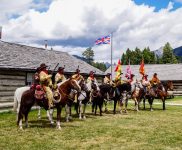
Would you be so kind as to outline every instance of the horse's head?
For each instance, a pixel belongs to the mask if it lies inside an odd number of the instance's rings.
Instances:
[[[94,82],[93,80],[91,83],[91,87],[93,90],[97,90],[97,86]]]
[[[81,91],[81,87],[80,86],[76,80],[72,78],[69,79],[69,84],[71,88],[77,90],[79,93]]]
[[[172,81],[168,81],[167,84],[167,90],[173,91],[174,89],[174,87]]]
[[[84,79],[80,79],[78,82],[79,86],[80,86],[82,91],[88,92],[89,90],[87,85],[86,84]]]
[[[59,103],[61,99],[61,95],[58,90],[58,89],[54,90],[53,91],[53,99],[54,103]]]

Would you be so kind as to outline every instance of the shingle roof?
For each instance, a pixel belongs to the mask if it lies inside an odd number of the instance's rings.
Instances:
[[[65,64],[65,72],[75,72],[75,71],[79,64],[79,68],[81,72],[81,73],[85,73],[87,74],[91,71],[96,71],[96,74],[102,75],[104,73],[103,72],[96,68],[90,65],[85,62],[74,57],[65,52],[58,51],[52,50],[46,50],[42,48],[38,48],[29,46],[12,43],[6,42],[0,40],[0,68],[3,69],[17,69],[26,70],[28,69],[33,70],[37,68],[41,63],[45,63],[53,70],[57,63],[59,63],[59,66],[64,66]]]
[[[148,79],[151,79],[154,73],[157,73],[160,80],[182,80],[182,64],[153,64],[149,65],[145,65],[145,70],[147,75],[148,73]],[[133,74],[135,74],[135,76],[137,79],[141,79],[142,76],[141,75],[139,72],[140,65],[132,65],[130,66]],[[124,75],[125,77],[127,65],[122,65],[122,69],[123,75],[122,74],[123,79],[125,78]],[[112,71],[113,77],[115,77],[115,73],[114,71],[116,66],[114,65],[113,64]],[[111,71],[111,67],[107,69],[105,73],[110,73]]]

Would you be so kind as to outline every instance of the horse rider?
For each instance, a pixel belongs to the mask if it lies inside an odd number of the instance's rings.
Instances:
[[[62,67],[59,67],[55,76],[54,90],[55,89],[57,88],[57,84],[65,81],[66,79],[65,75],[64,74],[64,69],[66,68]]]
[[[77,68],[74,75],[73,74],[71,78],[75,79],[76,81],[80,81],[82,78],[84,80],[83,76],[80,74],[80,70]]]
[[[90,71],[89,76],[87,79],[88,89],[90,89],[91,90],[90,95],[90,99],[89,100],[91,103],[92,99],[91,100],[92,96],[91,98],[92,93],[92,88],[91,87],[92,83],[95,83],[97,87],[97,90],[100,91],[97,80],[96,79],[94,75],[94,72],[92,71]]]
[[[104,84],[109,85],[113,84],[112,83],[111,77],[111,73],[107,73],[105,76],[104,80]]]
[[[73,74],[71,78],[75,79],[78,83],[80,81],[85,79],[84,78],[80,73],[80,70],[81,69],[77,68],[74,75]],[[75,103],[77,103],[78,99],[78,93],[76,93],[75,96]]]
[[[147,89],[149,89],[151,85],[149,80],[148,79],[148,75],[146,74],[144,74],[141,81],[142,85],[144,89],[145,94],[147,91]]]
[[[157,96],[157,89],[159,84],[161,83],[157,75],[157,73],[154,73],[154,74],[150,82],[151,82],[153,88],[156,94],[156,98]]]
[[[151,80],[152,85],[156,85],[160,83],[160,81],[158,77],[157,78],[157,73],[154,73],[154,74]]]
[[[39,74],[40,84],[46,94],[46,96],[48,100],[49,109],[53,107],[53,94],[51,89],[53,85],[52,84],[52,79],[51,81],[52,75],[49,75],[48,72],[47,68],[48,66],[44,64],[46,63],[42,63],[39,68]]]

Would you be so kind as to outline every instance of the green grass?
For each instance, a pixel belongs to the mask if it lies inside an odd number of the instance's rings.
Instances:
[[[15,122],[16,116],[14,113],[4,113],[0,114],[0,149],[3,150],[43,150],[50,149],[54,150],[63,149],[69,150],[70,149],[95,149],[93,150],[101,149],[105,150],[109,149],[116,150],[122,149],[131,150],[141,149],[146,150],[154,150],[152,149],[161,150],[168,150],[172,149],[177,150],[182,150],[182,118],[181,120],[182,112],[182,106],[167,106],[167,110],[163,111],[162,109],[162,105],[154,105],[154,109],[153,113],[148,110],[142,110],[138,113],[132,110],[134,104],[130,104],[128,114],[119,114],[113,115],[111,110],[113,106],[109,105],[110,113],[105,114],[105,113],[101,116],[95,116],[90,113],[90,108],[87,109],[87,120],[79,120],[75,114],[72,122],[66,123],[63,118],[61,125],[63,130],[58,131],[55,127],[51,128],[45,116],[45,111],[43,111],[43,119],[39,120],[37,118],[37,111],[30,112],[29,121],[30,128],[26,128],[22,131],[18,130]],[[148,104],[146,108],[149,108]],[[54,117],[57,115],[54,113]]]

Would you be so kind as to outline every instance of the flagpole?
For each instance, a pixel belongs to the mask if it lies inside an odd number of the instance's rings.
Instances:
[[[113,68],[112,63],[112,32],[110,35],[111,41],[110,46],[111,44],[111,80],[112,78],[112,66]]]

